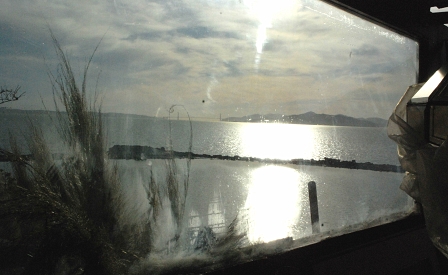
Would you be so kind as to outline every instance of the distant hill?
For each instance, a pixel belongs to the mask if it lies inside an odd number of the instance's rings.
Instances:
[[[364,127],[385,127],[387,124],[387,120],[379,118],[356,118],[338,114],[340,115],[317,114],[313,112],[308,112],[303,114],[295,115],[267,114],[266,115],[256,114],[240,117],[231,117],[223,119],[222,121],[237,122],[267,123],[281,123],[298,124],[321,125],[347,126]]]
[[[375,117],[371,117],[373,118],[366,118],[365,120],[375,123],[379,127],[386,127],[388,122],[388,120],[383,119]]]
[[[222,121],[237,122],[268,123],[306,124],[315,125],[355,126],[356,127],[387,127],[387,120],[379,118],[356,118],[343,115],[339,115],[317,114],[313,112],[308,112],[303,114],[295,115],[267,114],[264,115],[260,114],[256,114],[240,117],[231,117],[222,119]],[[40,117],[47,117],[49,114],[53,116],[57,113],[53,111],[35,110],[22,110],[3,107],[0,107],[0,118],[6,114],[20,117],[37,119]],[[113,118],[126,117],[158,119],[162,119],[164,118],[159,118],[141,115],[116,113],[103,113],[103,118]]]

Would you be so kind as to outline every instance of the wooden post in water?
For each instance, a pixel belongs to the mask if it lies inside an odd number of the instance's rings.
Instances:
[[[314,181],[310,181],[308,184],[309,200],[310,206],[310,210],[312,229],[312,233],[320,233],[319,214],[318,206],[317,193],[316,183]]]

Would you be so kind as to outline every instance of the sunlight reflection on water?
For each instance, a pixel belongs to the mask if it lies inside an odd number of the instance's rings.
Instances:
[[[252,171],[247,199],[245,205],[247,212],[248,225],[247,234],[249,241],[254,242],[267,242],[293,235],[293,229],[299,218],[302,210],[301,197],[303,190],[302,185],[298,184],[300,181],[300,176],[297,170],[285,167],[271,165],[257,168]]]
[[[241,140],[241,151],[243,152],[242,156],[257,156],[261,158],[266,158],[287,160],[297,158],[311,159],[315,155],[316,147],[316,140],[318,137],[314,127],[309,126],[301,127],[299,125],[277,124],[245,124],[240,126],[239,136]]]
[[[414,201],[397,187],[403,175],[399,173],[382,172],[323,167],[284,165],[268,165],[258,162],[249,162],[194,160],[188,204],[191,222],[188,226],[195,230],[202,226],[208,226],[219,234],[224,233],[227,226],[237,217],[238,231],[245,234],[249,243],[264,243],[289,237],[295,240],[312,235],[309,198],[308,193],[308,182],[316,181],[321,232],[335,231],[399,213],[406,213],[412,209]]]

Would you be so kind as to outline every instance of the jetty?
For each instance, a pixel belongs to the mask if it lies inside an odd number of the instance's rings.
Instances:
[[[354,160],[348,161],[330,158],[326,158],[319,160],[309,159],[311,160],[301,159],[282,160],[276,159],[272,159],[249,157],[235,155],[235,156],[201,154],[190,152],[181,152],[169,150],[163,147],[159,148],[155,148],[150,146],[115,145],[108,150],[108,155],[110,159],[131,159],[135,160],[158,159],[170,159],[172,158],[183,159],[187,158],[192,159],[211,159],[224,160],[239,161],[256,162],[278,164],[286,164],[303,165],[329,167],[340,168],[389,172],[405,173],[401,166],[386,164],[376,164],[369,162],[357,162]]]
[[[405,171],[401,166],[386,164],[376,164],[369,162],[358,162],[354,160],[349,161],[330,158],[326,158],[318,160],[310,159],[295,159],[285,160],[264,158],[248,157],[235,155],[235,156],[200,154],[189,152],[182,152],[169,150],[164,147],[156,148],[150,146],[130,145],[113,145],[107,152],[109,159],[118,159],[142,161],[149,159],[211,159],[235,161],[258,162],[272,164],[290,164],[339,168],[378,171],[385,172],[391,172],[404,173]],[[5,153],[5,151],[0,151],[0,162],[29,161],[33,159],[33,155],[23,155],[19,157],[15,157],[14,155]],[[64,159],[64,154],[52,154],[53,159]]]

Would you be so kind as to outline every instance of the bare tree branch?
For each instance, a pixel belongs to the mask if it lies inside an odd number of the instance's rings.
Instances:
[[[17,100],[25,94],[25,92],[21,93],[19,93],[19,91],[21,87],[19,86],[18,86],[14,89],[12,89],[0,87],[0,104],[2,104],[8,102],[15,101]]]

